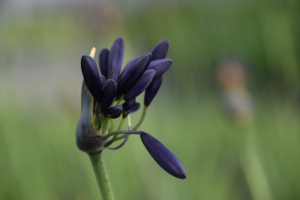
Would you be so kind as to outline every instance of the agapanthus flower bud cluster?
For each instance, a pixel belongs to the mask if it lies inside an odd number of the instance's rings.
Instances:
[[[100,51],[99,58],[99,69],[94,59],[94,49],[90,56],[86,55],[82,56],[81,61],[81,68],[84,79],[82,86],[82,97],[81,114],[76,131],[76,140],[78,148],[83,151],[89,153],[95,153],[100,152],[104,149],[118,149],[125,144],[130,134],[139,134],[144,145],[150,154],[159,165],[167,172],[176,177],[184,179],[186,176],[184,168],[178,158],[161,143],[156,139],[150,135],[142,131],[137,130],[143,121],[147,109],[157,93],[162,83],[163,75],[170,67],[172,63],[171,59],[165,57],[169,47],[169,40],[163,40],[154,47],[151,52],[146,53],[140,57],[131,59],[121,72],[124,53],[124,40],[120,37],[115,40],[110,50],[105,48]],[[129,114],[137,111],[140,107],[140,103],[136,102],[136,97],[145,91],[143,115],[136,126],[132,129]],[[120,116],[122,119],[117,131],[113,131],[113,119],[119,118]],[[124,140],[120,145],[114,148],[108,147],[114,142],[124,138]],[[121,130],[126,118],[128,118],[128,130]]]

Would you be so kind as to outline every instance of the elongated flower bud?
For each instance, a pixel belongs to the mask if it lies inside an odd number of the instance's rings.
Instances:
[[[146,71],[137,83],[129,90],[128,90],[124,96],[124,100],[127,101],[138,96],[140,94],[148,87],[152,80],[155,74],[155,70],[151,69],[150,70],[146,70]]]
[[[106,117],[116,119],[114,118],[118,118],[122,113],[123,106],[121,105],[113,107],[112,107],[108,109],[108,110],[105,114]]]
[[[105,49],[102,49],[99,55],[99,65],[101,73],[103,76],[107,77],[107,72],[108,62],[109,50],[107,48],[103,48]]]
[[[166,39],[160,42],[153,48],[151,52],[152,54],[152,61],[160,59],[165,58],[166,55],[169,47],[169,41]]]
[[[107,76],[108,79],[114,79],[117,83],[118,79],[118,78],[122,65],[124,53],[124,42],[122,38],[120,37],[118,37],[113,44],[110,50],[108,59]]]
[[[117,96],[125,94],[126,91],[134,86],[141,77],[143,74],[147,69],[150,63],[152,55],[150,54],[152,53],[147,53],[142,56],[142,57],[138,59],[134,59],[130,61],[130,63],[126,65],[119,78],[118,84],[117,95]]]
[[[156,95],[162,83],[163,77],[164,76],[159,76],[161,77],[153,78],[153,79],[151,83],[147,88],[145,92],[144,103],[144,105],[148,107]]]
[[[125,102],[123,105],[123,118],[126,118],[132,109],[135,103],[135,98],[131,99],[130,100]]]
[[[151,62],[148,68],[149,69],[154,69],[156,73],[155,72],[155,76],[154,78],[162,76],[170,67],[173,61],[172,60],[168,58],[166,58],[157,60]]]
[[[85,55],[81,57],[81,67],[84,80],[88,89],[97,102],[99,102],[101,101],[102,93],[102,86],[100,76],[97,65],[93,58],[89,56]]]
[[[130,112],[131,113],[135,112],[136,111],[140,108],[140,103],[136,102],[135,102]]]
[[[88,89],[85,82],[84,81],[82,85],[81,102],[81,113],[79,121],[77,125],[76,132],[76,142],[77,146],[80,150],[85,152],[90,153],[100,152],[102,149],[103,139],[100,137],[91,137],[97,134],[97,130],[93,122],[93,98]]]
[[[144,132],[143,131],[140,135],[142,141],[144,145],[150,154],[157,163],[159,165],[167,172],[172,175],[176,177],[181,179],[185,179],[186,178],[186,174],[183,166],[177,157],[159,141],[150,135]]]
[[[108,110],[114,99],[116,92],[116,87],[117,89],[116,82],[112,79],[107,79],[103,86],[103,95],[102,100],[100,106],[101,104],[101,112],[102,112],[106,113]]]

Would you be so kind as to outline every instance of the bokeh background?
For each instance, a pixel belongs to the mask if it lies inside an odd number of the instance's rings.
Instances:
[[[80,67],[81,56],[89,53],[92,47],[97,47],[97,55],[101,48],[110,47],[116,37],[122,36],[125,42],[125,52],[124,63],[151,50],[160,40],[169,39],[170,47],[167,57],[173,59],[173,65],[164,76],[164,81],[160,91],[150,106],[141,129],[151,134],[167,146],[182,162],[186,169],[187,180],[179,180],[164,172],[149,155],[138,137],[132,136],[124,147],[116,151],[104,151],[104,161],[116,200],[181,200],[185,199],[228,200],[292,200],[300,199],[300,89],[299,85],[300,69],[300,2],[296,0],[193,0],[156,0],[152,1],[124,0],[115,1],[103,0],[0,0],[0,199],[31,199],[73,199],[80,200],[101,198],[88,156],[77,149],[75,142],[75,129],[80,113],[80,94],[82,78]],[[133,123],[137,122],[141,114],[141,110],[131,115]],[[143,103],[143,94],[137,100]]]

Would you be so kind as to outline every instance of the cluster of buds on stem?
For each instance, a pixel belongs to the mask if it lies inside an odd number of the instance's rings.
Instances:
[[[81,113],[76,132],[76,142],[79,149],[87,153],[98,153],[105,149],[115,150],[121,148],[126,142],[130,134],[136,134],[140,135],[142,142],[155,161],[168,173],[178,178],[185,179],[186,177],[185,171],[181,163],[176,156],[159,141],[149,134],[142,131],[137,130],[143,121],[148,107],[156,95],[162,83],[163,75],[170,67],[172,63],[171,59],[165,57],[169,47],[169,40],[164,40],[159,43],[149,52],[138,58],[134,58],[130,60],[121,72],[124,53],[124,40],[120,37],[115,40],[110,50],[105,48],[100,51],[99,58],[99,69],[94,59],[95,48],[92,49],[91,54],[82,56],[81,61],[81,68],[84,79],[82,84],[81,103]],[[140,107],[140,103],[136,102],[136,97],[142,93],[145,90],[143,114],[136,126],[131,129],[131,122],[129,114],[137,111]],[[118,129],[114,132],[113,119],[122,118]],[[113,148],[109,146],[120,139],[124,139],[120,145]],[[126,118],[128,118],[128,130],[121,130]]]

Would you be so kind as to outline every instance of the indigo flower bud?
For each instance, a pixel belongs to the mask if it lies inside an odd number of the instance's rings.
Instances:
[[[172,60],[168,58],[166,58],[157,60],[151,62],[148,68],[149,69],[154,69],[156,73],[155,72],[155,77],[153,78],[156,78],[163,75],[170,67],[173,61]]]
[[[100,108],[101,106],[101,112],[102,112],[106,113],[108,110],[114,99],[116,93],[117,85],[116,87],[116,82],[112,79],[107,79],[103,86],[103,95]]]
[[[140,103],[136,102],[135,102],[130,112],[131,113],[135,112],[136,111],[140,108]]]
[[[143,131],[140,135],[142,141],[149,153],[157,163],[159,165],[167,172],[172,175],[176,177],[181,179],[185,179],[186,178],[186,174],[183,166],[177,157],[159,141],[150,135],[144,132]]]
[[[122,38],[120,37],[118,37],[114,42],[110,50],[108,58],[107,77],[109,79],[113,79],[116,81],[118,81],[119,74],[121,69],[123,60],[124,52],[124,42]]]
[[[163,77],[162,75],[156,78],[153,78],[153,79],[151,83],[147,88],[145,92],[144,103],[144,105],[148,107],[156,95],[162,83]]]
[[[137,99],[134,98],[128,101],[123,104],[123,118],[126,118],[130,112],[131,113],[132,113],[136,111],[140,108],[140,103],[134,101]]]
[[[169,47],[169,41],[166,39],[160,42],[153,48],[151,52],[152,54],[152,61],[160,59],[165,58],[166,55]]]
[[[146,71],[135,85],[129,90],[128,90],[124,96],[124,100],[127,101],[128,101],[133,98],[134,98],[140,94],[148,87],[152,80],[155,74],[155,70],[151,69],[150,70],[146,70]]]
[[[123,105],[123,118],[126,118],[132,109],[135,103],[135,98],[131,99],[130,100],[125,102]]]
[[[107,72],[108,62],[109,50],[107,48],[103,48],[105,49],[102,49],[99,55],[99,63],[100,71],[103,76],[107,77]]]
[[[76,132],[76,142],[77,146],[80,150],[85,152],[90,153],[100,152],[102,149],[103,139],[100,137],[91,137],[97,134],[97,131],[93,121],[93,109],[94,111],[93,104],[94,106],[93,98],[89,91],[85,82],[84,81],[82,85],[81,100],[81,113],[79,121],[77,125]]]
[[[93,58],[89,56],[85,55],[81,57],[81,66],[82,72],[86,85],[90,92],[97,102],[99,102],[101,101],[102,93],[102,86],[100,76],[97,65]]]
[[[116,119],[114,118],[118,118],[122,113],[123,106],[121,105],[117,106],[115,106],[108,109],[108,110],[105,114],[106,117]]]
[[[125,67],[120,76],[118,81],[117,96],[119,96],[125,94],[127,90],[134,86],[139,79],[140,79],[143,74],[147,69],[151,60],[152,55],[150,54],[152,53],[147,53],[142,56],[142,57],[137,59],[135,58],[130,61]]]

